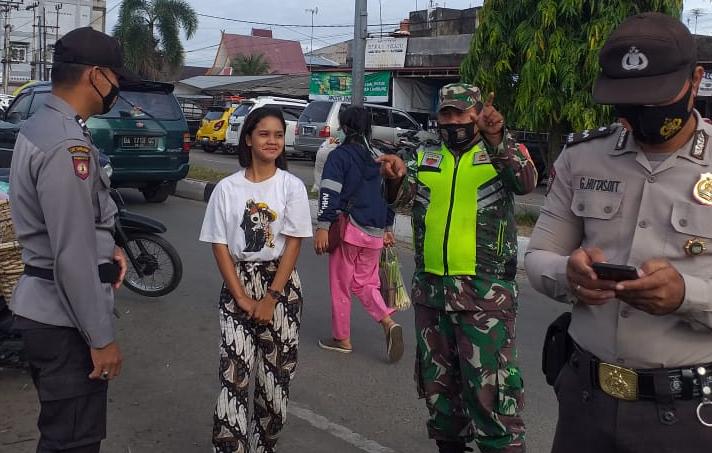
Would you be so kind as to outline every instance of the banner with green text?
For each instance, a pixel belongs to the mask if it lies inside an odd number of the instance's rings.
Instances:
[[[341,72],[320,72],[311,74],[310,92],[309,96],[310,100],[322,100],[351,102],[352,98],[352,77],[351,73]],[[380,72],[368,73],[365,75],[364,98],[364,102],[377,103],[387,103],[389,99],[391,71],[382,71]]]

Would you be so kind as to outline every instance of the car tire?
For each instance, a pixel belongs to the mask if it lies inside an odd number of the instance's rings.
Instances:
[[[213,145],[205,144],[203,147],[204,152],[209,153],[213,153],[216,151],[217,147]]]
[[[238,150],[237,146],[233,145],[226,145],[224,146],[225,154],[233,155],[237,154]]]
[[[165,202],[171,193],[174,189],[174,186],[171,184],[161,184],[159,185],[149,186],[145,188],[141,189],[143,195],[145,200],[150,203],[161,203]]]

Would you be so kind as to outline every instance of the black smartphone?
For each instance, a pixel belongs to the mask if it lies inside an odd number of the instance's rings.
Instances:
[[[592,266],[599,279],[620,282],[620,281],[635,280],[639,278],[637,269],[633,266],[612,264],[608,263],[593,263]]]

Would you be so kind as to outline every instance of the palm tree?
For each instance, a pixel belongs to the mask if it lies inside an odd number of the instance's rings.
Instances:
[[[184,52],[179,33],[184,30],[186,39],[191,39],[197,30],[198,22],[197,14],[187,0],[122,0],[118,21],[113,32],[123,45],[125,62],[128,68],[146,79],[157,79],[163,74],[177,70],[184,64]]]
[[[233,69],[233,73],[236,75],[242,75],[246,76],[255,75],[264,75],[270,73],[270,65],[265,59],[264,55],[260,54],[252,54],[250,55],[238,55],[231,65]]]

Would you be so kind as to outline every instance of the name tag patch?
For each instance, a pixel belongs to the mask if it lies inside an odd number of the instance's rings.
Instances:
[[[581,190],[604,192],[618,193],[623,191],[624,186],[622,182],[618,180],[613,180],[587,176],[577,177],[578,183],[578,189]]]
[[[440,168],[443,158],[441,154],[430,152],[426,152],[423,157],[421,165],[425,167],[432,168]]]
[[[475,165],[491,163],[491,160],[488,153],[484,150],[483,150],[476,153],[475,154],[473,160],[473,165]]]

